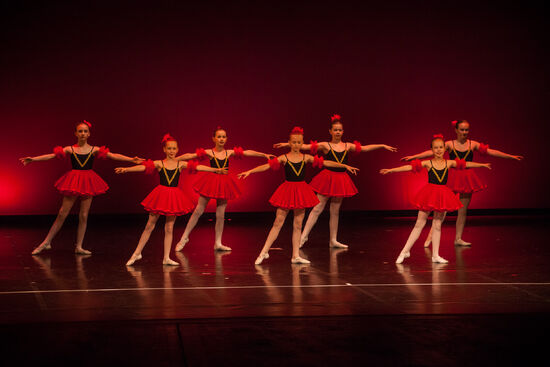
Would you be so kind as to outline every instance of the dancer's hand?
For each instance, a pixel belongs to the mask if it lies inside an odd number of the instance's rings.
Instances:
[[[383,148],[389,151],[393,152],[397,152],[397,148],[395,147],[394,147],[387,145],[383,145]]]
[[[273,144],[273,148],[281,148],[288,147],[289,145],[289,143],[275,143],[277,144]]]
[[[415,159],[414,156],[406,156],[404,157],[403,157],[399,160],[403,161],[407,161],[407,162],[412,160]]]
[[[137,156],[136,156],[132,158],[133,163],[138,164],[140,164],[146,160],[143,158],[141,158]]]
[[[116,168],[115,169],[115,173],[118,174],[123,174],[127,172],[125,167],[118,167]]]
[[[357,171],[359,171],[359,169],[358,168],[347,165],[345,166],[346,170],[355,175],[357,175]]]
[[[276,157],[275,155],[269,154],[264,154],[264,157],[269,160]]]
[[[222,168],[217,168],[215,172],[217,174],[227,174],[228,172],[228,168],[226,167]]]
[[[244,179],[246,178],[250,175],[250,171],[244,171],[246,172],[242,172],[238,174],[237,173],[237,177],[240,179]]]
[[[484,167],[491,170],[492,169],[491,167],[491,163],[484,163],[483,162],[482,167]]]
[[[379,172],[380,174],[385,175],[391,173],[391,170],[389,169],[381,169]]]
[[[32,157],[26,157],[22,158],[19,158],[19,161],[25,166],[30,163],[34,161],[33,160]]]
[[[520,155],[512,155],[512,157],[511,155],[512,159],[519,161],[523,160],[524,157]]]

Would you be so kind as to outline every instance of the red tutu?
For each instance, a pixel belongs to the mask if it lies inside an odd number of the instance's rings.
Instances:
[[[147,211],[157,214],[164,215],[173,215],[177,216],[186,214],[194,209],[194,205],[192,201],[186,197],[182,190],[177,187],[171,187],[160,185],[158,185],[141,203]]]
[[[109,188],[106,182],[92,170],[71,170],[57,180],[54,185],[59,192],[67,196],[94,196],[105,193]]]
[[[487,187],[477,175],[473,169],[463,169],[461,170],[450,170],[447,186],[453,191],[457,193],[470,193],[480,191]]]
[[[310,185],[314,191],[325,196],[336,197],[351,197],[359,192],[349,176],[346,172],[336,172],[326,169],[324,169],[316,175],[310,183]]]
[[[440,212],[457,210],[463,206],[462,204],[455,194],[445,185],[438,185],[429,183],[422,188],[420,190],[412,201],[412,204],[420,210],[427,211],[436,211]]]
[[[233,176],[208,172],[202,172],[199,176],[193,187],[196,192],[202,196],[210,198],[223,199],[229,200],[234,199],[241,195],[241,191],[236,180]]]
[[[300,209],[312,207],[318,204],[319,200],[310,185],[309,185],[303,181],[295,182],[285,181],[279,186],[271,197],[269,201],[273,206],[285,209]]]

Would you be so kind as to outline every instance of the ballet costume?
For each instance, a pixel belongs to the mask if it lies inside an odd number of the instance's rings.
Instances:
[[[160,184],[153,189],[141,203],[148,212],[161,215],[172,216],[178,216],[186,214],[194,209],[194,204],[184,193],[178,186],[180,176],[179,161],[177,168],[170,170],[165,168],[162,160],[162,169],[158,172],[159,174]]]
[[[231,200],[236,198],[241,195],[241,191],[234,177],[227,174],[219,174],[211,172],[201,172],[193,187],[196,192],[202,196],[209,198]],[[214,168],[229,168],[229,158],[226,150],[226,154],[225,159],[217,159],[212,149],[212,157],[210,160],[210,166]]]
[[[59,192],[66,196],[74,196],[87,197],[94,196],[105,193],[109,188],[107,184],[92,168],[94,160],[94,147],[86,154],[77,154],[71,145],[71,155],[70,155],[72,170],[66,173],[56,181],[54,185]],[[98,153],[98,157],[105,158],[109,150],[105,147],[101,147]],[[61,157],[65,155],[61,147],[57,147],[53,150],[57,157]]]
[[[462,169],[460,170],[454,170],[449,176],[447,185],[454,193],[471,193],[483,190],[487,187],[477,175],[473,169]],[[455,160],[463,160],[466,162],[472,162],[474,153],[471,147],[471,141],[469,141],[469,147],[467,151],[456,151],[453,139],[452,143],[453,147],[449,154],[450,159]]]
[[[359,192],[350,177],[345,168],[335,167],[324,167],[324,169],[315,176],[310,183],[310,185],[315,192],[322,195],[332,197],[351,197]],[[346,149],[340,153],[333,150],[331,145],[328,143],[330,150],[324,157],[324,160],[329,160],[343,164],[347,164],[349,153],[346,142],[345,145]]]
[[[284,166],[285,172],[285,180],[276,190],[269,200],[270,204],[276,207],[289,210],[296,209],[301,209],[313,207],[320,202],[311,186],[305,182],[305,153],[301,162],[292,163],[285,154],[286,162]]]
[[[457,210],[463,206],[460,201],[447,185],[448,171],[447,161],[445,161],[445,168],[439,170],[434,167],[432,161],[430,160],[431,167],[428,171],[428,184],[423,187],[415,196],[412,201],[412,203],[417,209],[428,212],[432,211],[443,212]],[[416,161],[413,165],[413,170],[421,170],[420,161]]]

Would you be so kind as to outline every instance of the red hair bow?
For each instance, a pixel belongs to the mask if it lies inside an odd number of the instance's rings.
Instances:
[[[169,134],[165,134],[163,137],[162,142],[163,146],[167,143],[165,142],[171,141],[175,141],[175,139]]]
[[[458,122],[459,121],[455,120],[451,122],[454,128],[455,127],[456,129],[456,126]]]
[[[433,139],[441,139],[443,140],[444,138],[442,134],[434,134],[433,137]]]
[[[341,120],[341,116],[338,114],[333,114],[331,117],[331,122],[339,121]]]
[[[92,124],[88,121],[87,120],[83,120],[82,123],[86,124],[90,129],[92,126]]]
[[[301,127],[297,127],[297,126],[293,128],[290,134],[291,135],[303,135],[304,133],[304,131]]]

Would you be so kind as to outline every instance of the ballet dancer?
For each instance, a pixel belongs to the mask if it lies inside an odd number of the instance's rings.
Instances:
[[[176,246],[176,251],[181,251],[188,242],[190,234],[196,225],[200,217],[203,213],[209,201],[212,199],[216,200],[216,214],[215,233],[214,250],[219,251],[231,251],[231,248],[222,244],[222,236],[224,225],[224,221],[225,211],[229,200],[236,198],[242,194],[234,177],[230,175],[218,175],[208,172],[199,177],[192,188],[200,195],[196,208],[189,219],[183,234]],[[212,149],[206,150],[202,148],[198,148],[195,153],[188,153],[177,158],[180,160],[184,160],[196,158],[200,160],[207,158],[210,160],[210,166],[214,168],[229,168],[229,157],[242,158],[243,156],[250,157],[261,157],[269,159],[275,156],[251,150],[243,150],[242,147],[235,147],[229,151],[224,148],[227,141],[227,135],[225,130],[221,127],[217,126],[213,133],[212,139],[215,145]]]
[[[309,261],[299,256],[300,239],[303,219],[305,215],[305,209],[317,205],[319,200],[312,188],[305,181],[305,164],[312,163],[314,167],[340,167],[356,175],[358,169],[338,162],[325,160],[321,157],[300,153],[303,143],[303,129],[296,127],[290,133],[288,144],[291,152],[272,159],[268,163],[238,174],[239,178],[244,179],[253,173],[266,171],[271,168],[275,170],[284,164],[285,176],[286,180],[277,189],[268,201],[277,208],[275,220],[262,249],[255,262],[256,266],[269,257],[268,251],[273,243],[277,238],[281,228],[290,210],[294,212],[292,243],[292,253],[291,264],[309,264]]]
[[[92,170],[93,163],[95,158],[110,159],[129,162],[140,163],[144,160],[138,157],[131,158],[121,154],[112,153],[108,148],[88,145],[88,140],[90,136],[91,123],[85,120],[76,124],[74,133],[77,139],[77,144],[70,146],[55,146],[53,153],[32,157],[26,157],[18,159],[25,166],[32,162],[45,161],[56,158],[65,158],[68,154],[71,160],[72,170],[64,174],[54,185],[63,196],[62,205],[54,222],[44,240],[32,251],[32,255],[36,255],[45,250],[51,249],[51,242],[61,228],[76,200],[80,198],[80,205],[79,220],[75,250],[75,254],[90,255],[91,251],[82,248],[87,225],[87,220],[93,197],[106,192],[109,188],[103,179]]]
[[[454,244],[460,246],[471,246],[471,242],[464,241],[462,237],[466,221],[467,211],[472,198],[473,193],[484,189],[486,186],[476,174],[473,170],[454,170],[449,176],[448,185],[454,192],[459,194],[460,200],[463,205],[458,211],[458,215],[456,221],[456,231]],[[524,156],[508,154],[494,149],[490,149],[488,145],[472,140],[468,139],[470,125],[468,121],[464,120],[456,120],[451,122],[455,130],[457,138],[454,140],[449,140],[445,142],[445,149],[449,154],[451,160],[458,159],[472,162],[474,158],[474,150],[482,154],[505,159],[512,159],[518,161],[522,160]],[[409,161],[416,159],[424,159],[432,156],[432,151],[428,150],[415,155],[404,157],[400,160]],[[425,247],[429,246],[432,240],[432,232],[430,231],[424,245]]]
[[[167,134],[162,139],[163,150],[166,155],[165,160],[147,160],[142,164],[131,167],[117,167],[114,172],[121,174],[132,172],[141,172],[152,173],[156,170],[159,174],[160,184],[153,189],[141,203],[149,214],[148,221],[140,238],[137,246],[131,257],[125,265],[130,266],[142,258],[142,251],[148,241],[160,215],[166,216],[165,228],[163,265],[178,266],[179,263],[170,259],[170,253],[173,236],[173,229],[176,217],[188,213],[193,209],[194,205],[178,187],[181,170],[187,168],[189,172],[204,171],[220,174],[227,173],[225,168],[215,168],[199,165],[197,161],[181,162],[176,159],[178,148],[177,142],[171,135]]]
[[[446,186],[449,168],[456,168],[460,170],[467,168],[478,168],[482,167],[490,169],[490,163],[467,162],[458,160],[447,160],[443,158],[445,151],[445,143],[442,135],[434,135],[431,144],[431,148],[433,159],[424,161],[416,160],[412,161],[410,165],[406,165],[390,169],[381,169],[380,173],[385,175],[389,173],[410,171],[418,172],[425,168],[428,172],[428,183],[418,192],[413,200],[413,204],[419,209],[418,216],[415,225],[408,238],[406,243],[395,262],[400,265],[406,258],[410,257],[410,250],[418,238],[424,226],[431,211],[434,211],[432,226],[432,262],[437,263],[448,263],[448,261],[440,256],[439,252],[441,233],[441,228],[446,211],[453,211],[459,209],[463,205],[451,190]]]
[[[345,197],[350,197],[357,194],[358,190],[344,168],[336,167],[326,167],[311,180],[310,185],[316,193],[319,200],[319,202],[310,212],[303,230],[300,241],[300,249],[307,242],[309,234],[316,223],[320,214],[322,213],[328,201],[330,200],[330,209],[329,230],[330,236],[329,247],[334,248],[348,248],[348,246],[339,242],[337,238],[340,208]],[[331,142],[320,142],[312,141],[311,144],[304,144],[301,149],[304,150],[310,150],[313,155],[319,152],[324,154],[324,160],[333,161],[344,164],[347,164],[350,153],[368,152],[379,149],[385,149],[392,152],[396,152],[397,148],[383,144],[376,144],[362,145],[356,141],[353,143],[343,142],[342,138],[344,131],[340,115],[334,114],[331,118],[329,133],[331,136]],[[276,148],[288,146],[288,143],[278,143],[273,145]]]

